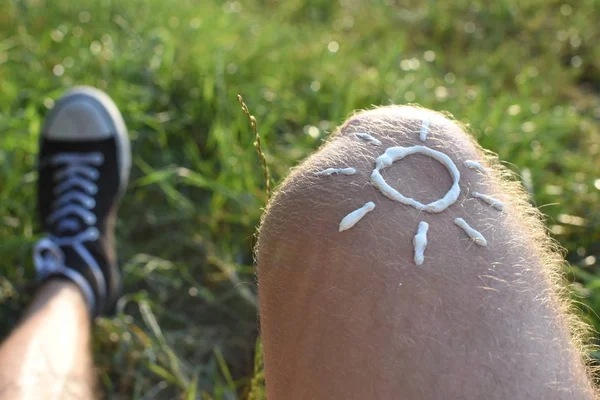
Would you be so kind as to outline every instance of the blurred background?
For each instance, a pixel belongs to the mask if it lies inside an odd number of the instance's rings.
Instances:
[[[256,119],[275,184],[354,110],[378,105],[415,103],[449,113],[468,125],[483,146],[498,154],[529,190],[531,201],[547,215],[547,227],[565,249],[571,291],[585,318],[600,328],[600,76],[600,0],[455,0],[451,2],[412,0],[259,0],[237,1],[195,0],[0,0],[0,338],[8,334],[29,299],[33,270],[30,251],[37,238],[34,167],[40,124],[64,89],[84,83],[107,91],[121,108],[130,131],[134,153],[131,185],[121,210],[117,231],[120,259],[125,272],[126,293],[116,318],[96,322],[94,348],[102,389],[110,399],[264,399],[252,250],[255,232],[266,197],[265,184],[249,124],[235,97],[242,94]]]

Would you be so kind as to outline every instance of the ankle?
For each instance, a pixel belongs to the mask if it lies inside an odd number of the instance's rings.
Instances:
[[[88,302],[82,291],[75,283],[68,279],[60,276],[50,278],[42,283],[37,290],[29,308],[27,314],[35,313],[48,306],[59,305],[64,308],[71,308],[77,311],[84,313],[91,319]],[[70,306],[65,307],[66,303]]]

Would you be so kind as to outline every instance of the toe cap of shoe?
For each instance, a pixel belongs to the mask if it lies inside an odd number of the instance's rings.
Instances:
[[[43,130],[43,134],[47,139],[76,141],[81,140],[101,140],[115,135],[116,128],[114,119],[111,115],[110,110],[113,102],[103,93],[94,89],[83,87],[73,89],[57,102]]]

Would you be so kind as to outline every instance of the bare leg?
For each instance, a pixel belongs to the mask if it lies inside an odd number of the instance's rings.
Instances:
[[[560,261],[535,211],[529,205],[519,186],[502,178],[503,170],[457,124],[434,112],[408,107],[389,107],[362,113],[350,119],[332,139],[319,151],[291,173],[269,205],[262,224],[258,249],[260,312],[265,352],[268,396],[273,399],[589,399],[594,397],[580,353],[577,321],[568,313],[568,303],[560,292],[558,268]],[[437,214],[395,202],[369,183],[376,159],[390,146],[424,146],[446,154],[460,171],[460,195],[456,202]],[[415,153],[380,171],[387,182],[402,194],[427,204],[443,197],[452,184],[451,175],[443,164],[428,155]],[[416,266],[413,240],[421,220],[429,224],[423,264]],[[376,207],[349,230],[337,232],[342,218],[371,201]],[[481,239],[473,240],[454,221],[461,218],[485,237],[487,248]],[[317,175],[313,173],[331,168],[356,168],[356,175]],[[502,212],[472,194],[478,192],[504,203]],[[488,169],[488,174],[466,167],[466,160],[477,160]],[[358,137],[355,132],[369,133],[382,144]],[[426,134],[423,142],[419,137],[422,129]]]
[[[126,189],[131,161],[130,146],[126,127],[117,107],[107,94],[91,87],[74,87],[59,99],[46,119],[40,137],[40,148],[38,156],[38,208],[41,226],[46,234],[34,247],[33,258],[39,280],[44,282],[22,322],[0,347],[0,399],[90,399],[94,397],[94,376],[90,345],[91,320],[98,315],[109,313],[120,295],[121,271],[117,264],[114,243],[114,229],[119,199]]]
[[[21,400],[56,399],[94,399],[94,376],[90,348],[90,318],[87,304],[76,285],[67,280],[54,279],[49,281],[41,287],[22,322],[0,347],[0,398]]]

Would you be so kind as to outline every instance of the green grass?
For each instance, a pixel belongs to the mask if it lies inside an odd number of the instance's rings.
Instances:
[[[600,328],[600,263],[600,127],[600,50],[599,1],[507,0],[406,1],[252,0],[246,2],[130,0],[9,0],[0,3],[0,334],[7,334],[27,303],[30,283],[34,275],[30,252],[36,240],[34,163],[40,126],[53,100],[72,84],[88,84],[106,90],[120,106],[130,130],[134,155],[131,185],[120,212],[118,239],[127,292],[116,318],[99,320],[95,330],[94,350],[102,386],[109,399],[245,399],[254,381],[253,399],[263,398],[261,367],[254,364],[257,333],[256,292],[252,255],[255,228],[266,200],[265,183],[250,126],[235,97],[241,93],[257,119],[267,159],[275,182],[311,151],[353,110],[381,104],[417,103],[437,110],[445,110],[469,125],[483,146],[497,153],[522,177],[532,194],[532,201],[548,215],[547,225],[567,251],[574,292],[588,319]]]

